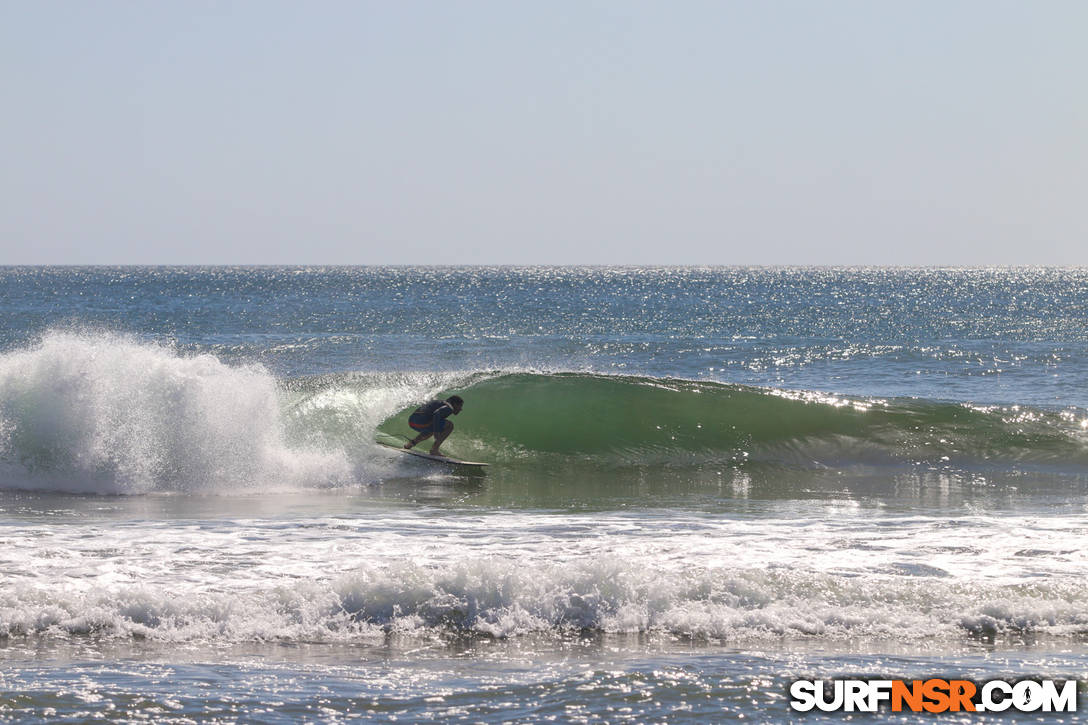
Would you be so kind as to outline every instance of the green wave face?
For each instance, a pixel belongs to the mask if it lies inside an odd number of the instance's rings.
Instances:
[[[1034,464],[1085,465],[1088,461],[1078,425],[1071,415],[1015,409],[974,409],[961,404],[906,400],[888,401],[837,398],[829,395],[795,393],[703,382],[568,373],[562,374],[508,374],[442,392],[442,397],[456,392],[465,398],[465,409],[454,420],[456,431],[444,448],[452,454],[499,462],[561,456],[610,464],[643,464],[758,461],[791,465],[840,466],[854,464]],[[406,421],[413,408],[406,408],[379,425],[380,433],[405,436],[409,433]]]

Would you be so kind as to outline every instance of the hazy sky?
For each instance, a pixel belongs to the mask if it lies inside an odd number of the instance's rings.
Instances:
[[[1029,1],[613,2],[114,1],[0,1],[0,264],[412,264],[1088,264],[1088,2]]]

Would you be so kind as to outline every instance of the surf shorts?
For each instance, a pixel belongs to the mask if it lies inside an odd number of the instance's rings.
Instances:
[[[420,433],[434,433],[441,432],[448,425],[448,421],[444,419],[440,419],[437,431],[434,426],[434,416],[412,414],[408,420],[410,427]]]

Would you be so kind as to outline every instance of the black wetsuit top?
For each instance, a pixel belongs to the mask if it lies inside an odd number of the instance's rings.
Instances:
[[[447,401],[435,399],[416,409],[409,418],[409,425],[415,430],[428,430],[432,432],[437,432],[445,429],[445,419],[450,415],[455,413],[454,409]]]

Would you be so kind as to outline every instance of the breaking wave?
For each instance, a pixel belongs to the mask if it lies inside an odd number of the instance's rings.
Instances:
[[[880,400],[682,380],[593,374],[486,371],[426,374],[349,373],[281,380],[259,365],[229,365],[210,355],[185,355],[170,347],[114,333],[50,332],[35,345],[0,355],[0,487],[111,493],[254,490],[351,485],[383,479],[398,470],[391,456],[373,443],[375,438],[404,439],[409,410],[429,397],[459,392],[467,402],[445,451],[452,455],[501,464],[506,470],[557,463],[621,469],[629,466],[778,465],[824,468],[880,465],[1088,471],[1084,412],[1017,407],[978,407],[965,403],[899,399]]]
[[[869,399],[704,382],[573,373],[546,374],[512,373],[475,381],[457,390],[465,399],[464,424],[448,446],[490,460],[528,463],[536,459],[574,459],[606,465],[651,465],[760,462],[819,467],[847,467],[857,464],[895,464],[937,466],[992,466],[1009,469],[1055,466],[1083,470],[1088,466],[1088,438],[1082,411],[1048,411],[1019,407],[978,407],[967,404],[906,399]],[[400,432],[407,408],[380,428],[389,435]]]
[[[445,634],[507,637],[537,633],[566,634],[590,631],[609,633],[655,633],[742,642],[798,638],[837,640],[864,638],[918,641],[930,638],[1021,638],[1029,636],[1078,637],[1088,633],[1087,594],[1079,582],[1058,580],[1016,586],[942,580],[929,575],[850,579],[821,573],[758,569],[719,569],[663,570],[655,566],[605,557],[596,561],[548,565],[493,559],[469,560],[438,568],[405,563],[386,567],[366,566],[326,581],[280,579],[238,590],[180,592],[160,586],[104,587],[81,592],[65,587],[20,583],[0,591],[0,638],[32,636],[55,638],[75,635],[203,642],[284,641],[352,641],[389,634]]]
[[[283,421],[281,396],[275,378],[260,366],[227,366],[211,355],[182,356],[170,348],[113,334],[53,332],[31,348],[0,355],[0,479],[6,487],[45,488],[86,492],[140,493],[155,490],[205,490],[343,480],[351,475],[351,466],[341,450],[291,446]]]

